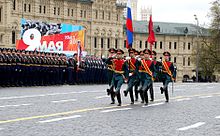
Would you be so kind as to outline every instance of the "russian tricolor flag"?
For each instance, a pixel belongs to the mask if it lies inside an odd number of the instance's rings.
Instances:
[[[127,36],[126,43],[126,48],[132,48],[133,38],[133,30],[132,19],[131,8],[131,4],[130,0],[128,0],[127,5],[127,14],[126,27],[127,31],[126,32]]]

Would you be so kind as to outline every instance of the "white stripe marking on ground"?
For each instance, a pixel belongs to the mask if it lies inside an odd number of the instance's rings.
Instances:
[[[133,108],[121,108],[119,109],[114,109],[99,111],[102,113],[106,113],[111,112],[120,111],[131,110]]]
[[[10,107],[14,107],[27,106],[32,105],[31,102],[30,104],[26,104],[14,105],[6,105],[0,106],[0,108]]]
[[[220,119],[220,116],[218,116],[214,118],[219,119]]]
[[[199,98],[201,99],[206,98],[210,98],[214,96],[201,96]]]
[[[196,123],[192,125],[180,128],[177,130],[184,131],[190,129],[199,127],[205,124],[205,122],[200,122]]]
[[[105,96],[100,96],[94,98],[96,99],[100,99],[105,98],[109,98],[109,96],[103,95]]]
[[[82,116],[80,115],[75,115],[73,116],[66,117],[60,118],[56,118],[48,120],[40,121],[38,122],[41,123],[47,123],[59,121],[64,120],[70,119],[79,118]]]
[[[53,101],[50,102],[54,103],[60,103],[69,102],[73,102],[77,100],[75,99],[67,99],[69,100],[65,100]]]
[[[164,102],[160,102],[162,103],[157,103],[144,106],[141,107],[150,107],[157,106],[165,104]]]
[[[181,98],[183,99],[180,99],[174,100],[178,102],[183,101],[187,101],[192,99],[190,98]]]
[[[17,96],[5,97],[0,97],[0,100],[4,100],[17,99],[28,98],[41,97],[50,96],[63,95],[74,94],[89,93],[93,93],[104,92],[102,91],[81,91],[79,92],[75,92],[61,93],[56,93],[46,94],[32,95]]]

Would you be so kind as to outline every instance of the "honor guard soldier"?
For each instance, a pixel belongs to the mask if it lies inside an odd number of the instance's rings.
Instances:
[[[163,87],[160,88],[161,92],[162,95],[164,93],[165,94],[166,102],[170,102],[169,101],[168,86],[169,82],[173,82],[175,80],[176,76],[175,71],[174,73],[174,68],[173,63],[169,61],[171,54],[167,51],[163,53],[164,57],[164,61],[162,61],[162,69],[161,78],[163,79],[161,79],[163,83]]]
[[[135,101],[138,101],[138,93],[139,95],[138,87],[140,84],[140,80],[138,76],[137,77],[137,78],[134,89],[135,95]],[[140,55],[139,57],[140,52],[136,50],[135,50],[134,54],[137,61],[138,57],[140,60]]]
[[[155,74],[155,67],[152,60],[150,60],[151,51],[148,49],[146,49],[143,51],[144,55],[144,59],[140,60],[139,63],[137,63],[139,67],[139,77],[141,81],[141,86],[140,91],[143,92],[144,99],[145,101],[145,105],[148,105],[148,94],[147,92],[150,87],[151,86],[154,79],[156,75]]]
[[[156,55],[157,55],[156,51],[152,51],[151,53],[152,59],[152,61],[155,67],[155,72],[157,76],[155,79],[155,81],[158,81],[158,77],[159,69],[160,61],[159,63],[156,59]],[[149,90],[150,94],[150,96],[151,100],[149,101],[154,101],[154,94],[153,85],[153,81],[152,83]]]
[[[123,58],[124,51],[123,51],[120,49],[118,49],[117,52],[116,59],[113,59],[113,67],[114,71],[113,78],[111,86],[112,85],[111,89],[113,86],[115,89],[114,94],[115,92],[115,96],[117,96],[118,104],[118,106],[121,106],[121,98],[120,91],[121,87],[124,82],[127,82],[128,73],[128,69],[124,59]],[[111,91],[113,90],[112,88]]]
[[[109,56],[107,60],[105,62],[107,65],[107,72],[108,82],[109,88],[111,87],[113,76],[114,71],[113,66],[113,60],[116,56],[116,50],[113,48],[111,48],[107,51],[109,52]],[[112,100],[111,104],[114,104],[115,102],[113,89],[112,91],[109,89],[107,89],[107,95],[111,95],[111,100]]]
[[[132,48],[128,50],[129,54],[129,57],[126,57],[126,62],[128,66],[129,76],[128,80],[128,84],[127,88],[124,92],[125,98],[127,95],[129,91],[130,98],[131,100],[131,104],[135,104],[134,103],[133,88],[136,83],[138,79],[137,74],[135,70],[136,70],[136,61],[134,53],[135,53],[135,49],[132,49]]]

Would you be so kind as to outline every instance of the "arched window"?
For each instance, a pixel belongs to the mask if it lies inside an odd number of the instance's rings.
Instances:
[[[124,40],[124,48],[126,48],[126,40]]]
[[[188,65],[189,67],[191,62],[190,61],[190,56],[188,59]]]
[[[115,47],[117,50],[118,44],[118,39],[115,39]]]
[[[0,7],[0,22],[2,22],[2,7]]]
[[[110,48],[110,38],[108,38],[107,43],[108,48]]]
[[[185,66],[185,57],[183,57],[183,66]]]
[[[162,49],[163,45],[162,41],[160,41],[160,49]]]
[[[46,12],[46,6],[44,6],[44,10],[43,8],[44,11],[44,15]]]
[[[146,40],[145,42],[145,48],[149,47],[148,46],[148,42]]]
[[[16,10],[16,0],[13,0],[13,10]]]
[[[94,37],[94,48],[97,48],[97,39],[98,38]]]
[[[142,41],[140,41],[139,46],[140,50],[142,47]]]
[[[12,44],[15,44],[16,40],[16,35],[15,31],[12,31]]]
[[[104,46],[104,40],[105,39],[101,38],[101,48],[105,47]]]
[[[174,57],[174,63],[176,63],[176,57]]]
[[[27,5],[25,4],[24,4],[24,11],[25,13],[27,9]]]
[[[29,3],[28,8],[28,12],[31,12],[31,5]]]
[[[3,43],[3,34],[0,34],[0,43]]]
[[[174,49],[177,49],[177,42],[174,42]]]

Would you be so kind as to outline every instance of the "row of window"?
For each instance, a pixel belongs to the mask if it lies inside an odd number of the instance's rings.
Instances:
[[[94,48],[97,48],[97,42],[98,44],[97,39],[95,36],[94,41]],[[101,38],[101,48],[104,48],[104,38]],[[115,44],[114,48],[118,48],[118,39],[115,39]],[[107,41],[107,48],[110,48],[110,38],[108,38]]]
[[[54,8],[54,15],[60,15],[60,8],[58,7],[59,8],[55,7]]]
[[[74,9],[69,9],[68,7],[67,16],[72,16],[73,18]],[[70,15],[70,13],[71,13],[71,14]]]
[[[183,66],[186,66],[186,59],[188,59],[187,63],[189,67],[191,64],[191,59],[192,58],[188,57],[189,58],[183,57]],[[177,63],[177,58],[175,57],[173,57],[173,60],[172,59],[172,57],[170,57],[170,61],[172,61],[174,62],[172,63]],[[162,60],[162,57],[159,58]],[[158,59],[156,58],[155,58],[156,60]]]
[[[104,11],[100,11],[101,14],[99,18],[99,11],[97,9],[95,12],[95,18],[98,19],[98,18],[103,19],[103,20],[106,19],[111,20],[111,14],[110,12],[106,13],[106,16]],[[31,4],[26,4],[26,2],[23,6],[24,13],[25,12],[31,12]],[[39,13],[43,13],[46,14],[46,6],[39,5]],[[86,16],[87,13],[86,12],[88,11],[84,10],[80,10],[80,17],[85,18],[86,18],[87,14]],[[60,15],[60,8],[58,7],[54,7],[54,15]],[[73,16],[74,10],[75,9],[69,9],[68,7],[67,12],[67,16]],[[14,0],[13,7],[14,10],[16,10],[16,0]],[[116,16],[117,21],[119,20],[119,16],[117,13],[117,18]]]
[[[186,66],[186,59],[187,58],[183,57],[183,66]],[[189,56],[188,59],[188,66],[190,66],[191,60]]]
[[[29,4],[24,4],[24,12],[31,12],[31,5]]]
[[[104,40],[102,37],[101,39],[101,47],[102,49],[104,44]],[[95,40],[94,47],[97,48],[97,38],[95,38]],[[145,45],[144,48],[148,48],[148,43],[149,42],[145,41]],[[178,43],[174,42],[174,49],[177,49],[177,44]],[[140,41],[139,46],[139,48],[142,48],[142,41]],[[192,44],[188,43],[188,50],[192,49],[191,48],[190,44],[191,45]],[[155,42],[154,47],[156,50],[157,48],[157,42]],[[126,40],[124,40],[124,48],[126,48]],[[160,42],[160,49],[162,49],[163,45],[162,47],[162,42]],[[170,50],[171,48],[171,44],[172,44],[170,41],[169,48]],[[107,43],[110,43],[110,39],[108,38],[107,40],[109,41]],[[183,49],[185,50],[185,45],[184,43]],[[108,49],[110,45],[108,44]]]
[[[100,11],[101,14],[99,18],[99,12],[98,10],[95,10],[95,18],[98,19],[98,18],[105,20],[103,19],[111,20],[111,12],[104,13],[106,12],[104,11]],[[119,18],[118,13],[116,19],[118,22]]]
[[[162,49],[163,49],[163,42],[161,41],[159,45],[159,48]],[[140,48],[144,47],[142,45],[143,41],[140,41],[139,44],[139,48]],[[177,49],[177,42],[174,42],[174,44],[173,48],[176,49]],[[148,48],[148,43],[149,42],[145,41],[145,45],[144,48]],[[172,49],[172,42],[169,42],[169,49]],[[188,44],[188,50],[192,49],[191,48],[191,44],[189,42]],[[156,50],[158,46],[157,43],[157,42],[155,42],[154,47]],[[186,46],[184,42],[183,46],[183,50],[185,50]],[[124,49],[126,46],[126,40],[124,40]]]
[[[95,13],[95,18],[97,19],[99,18],[105,20],[103,19],[111,20],[111,12],[104,13],[106,12],[104,11],[100,11],[96,10]],[[31,4],[28,4],[24,3],[23,6],[23,11],[26,12],[31,12]],[[46,14],[46,6],[39,5],[39,13],[41,13]],[[81,10],[80,13],[80,17],[85,18],[87,17],[87,11],[85,10]],[[68,7],[67,12],[67,16],[72,16],[73,18],[74,9],[69,9]],[[60,15],[60,8],[58,7],[54,7],[54,15]],[[16,0],[14,0],[13,5],[13,10],[16,10]],[[117,14],[116,20],[119,21],[119,15]]]
[[[40,5],[39,8],[39,13],[43,13],[46,14],[46,6],[44,6]]]

